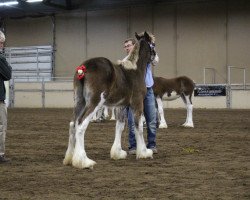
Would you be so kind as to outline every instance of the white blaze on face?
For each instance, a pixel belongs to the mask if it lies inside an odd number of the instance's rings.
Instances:
[[[162,99],[169,101],[175,100],[176,99],[180,97],[181,96],[174,91],[173,90],[170,94],[170,95],[167,93],[164,94]]]

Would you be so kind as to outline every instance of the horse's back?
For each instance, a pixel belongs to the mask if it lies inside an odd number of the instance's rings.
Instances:
[[[112,82],[113,80],[113,76],[114,70],[112,62],[108,59],[103,57],[95,57],[97,58],[92,58],[88,60],[87,60],[83,63],[86,67],[86,71],[84,79],[86,79],[84,81],[86,82],[96,89],[100,88],[101,89],[107,88]]]
[[[174,80],[172,79],[168,79],[161,77],[154,77],[154,82],[153,89],[156,97],[158,95],[162,96],[162,95],[167,92],[171,92],[172,89],[173,91]]]
[[[155,95],[162,95],[165,93],[171,93],[172,91],[176,91],[179,95],[184,89],[184,93],[191,93],[194,89],[195,85],[193,81],[193,80],[186,76],[178,76],[180,77],[172,78],[154,77],[154,87],[153,87]]]
[[[113,66],[112,62],[108,59],[103,57],[97,57],[86,60],[83,64],[86,66],[87,71],[86,74],[91,73],[104,73],[103,75],[107,76],[112,74],[114,70],[113,71]]]

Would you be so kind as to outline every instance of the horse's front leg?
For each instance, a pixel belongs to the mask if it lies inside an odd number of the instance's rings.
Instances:
[[[153,151],[151,149],[147,149],[144,139],[143,132],[143,118],[141,114],[140,117],[135,117],[135,134],[137,145],[136,153],[136,157],[137,159],[144,158],[153,158]]]
[[[66,152],[65,157],[63,161],[64,166],[65,165],[69,165],[72,164],[72,159],[74,151],[75,145],[75,131],[74,122],[72,122],[74,121],[70,122],[69,129],[69,138],[68,147]]]
[[[116,126],[115,139],[111,149],[110,154],[111,158],[115,160],[121,159],[125,159],[127,156],[127,152],[123,150],[122,151],[121,143],[121,139],[122,131],[124,130],[125,122],[122,122],[118,120],[116,122]]]

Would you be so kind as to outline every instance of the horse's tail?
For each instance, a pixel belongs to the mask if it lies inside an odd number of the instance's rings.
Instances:
[[[178,78],[181,80],[181,90],[184,95],[188,95],[191,103],[192,105],[192,97],[194,90],[195,86],[195,82],[193,80],[186,76],[182,76]]]
[[[84,96],[84,78],[80,80],[77,77],[77,72],[74,77],[74,106],[73,119],[74,123],[81,113],[82,113],[84,108],[85,108],[86,104],[86,102]]]
[[[98,58],[93,58],[85,61],[81,66],[77,67],[77,70],[75,74],[74,81],[74,106],[75,104],[74,113],[74,121],[79,120],[79,123],[83,118],[87,109],[86,107],[90,106],[88,102],[90,101],[86,102],[86,94],[88,99],[90,99],[92,106],[96,106],[101,97],[101,94],[104,93],[104,97],[107,97],[110,88],[114,81],[114,69],[113,65],[111,61],[105,58],[101,57],[96,57]]]

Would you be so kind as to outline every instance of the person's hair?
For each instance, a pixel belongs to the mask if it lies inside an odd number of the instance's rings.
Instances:
[[[5,36],[3,32],[1,30],[0,32],[0,42],[5,42]]]
[[[136,41],[134,38],[129,38],[125,40],[124,43],[126,43],[130,41],[131,41],[133,45],[137,42]]]

